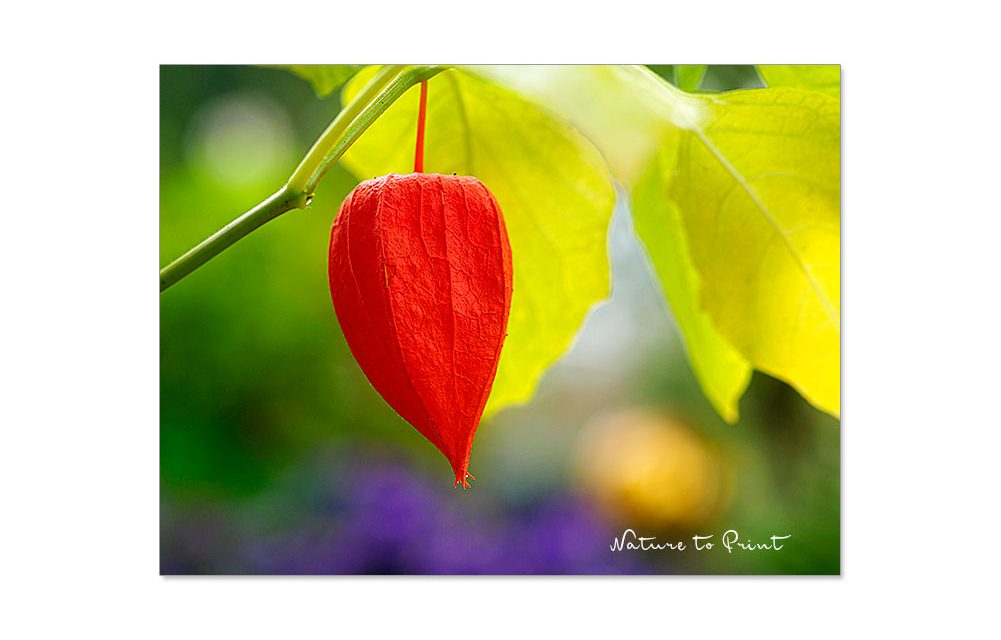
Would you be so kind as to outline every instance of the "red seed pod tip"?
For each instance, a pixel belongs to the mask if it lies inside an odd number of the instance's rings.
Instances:
[[[464,490],[472,487],[471,486],[467,479],[476,480],[475,476],[467,471],[465,472],[460,472],[457,476],[453,487],[462,485]]]

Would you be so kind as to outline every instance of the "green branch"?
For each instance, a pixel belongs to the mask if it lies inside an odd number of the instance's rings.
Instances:
[[[445,67],[429,66],[384,66],[354,99],[344,107],[313,145],[287,182],[281,189],[160,270],[160,288],[162,292],[262,225],[289,211],[307,207],[320,180],[329,169],[379,116],[411,87],[440,73]]]

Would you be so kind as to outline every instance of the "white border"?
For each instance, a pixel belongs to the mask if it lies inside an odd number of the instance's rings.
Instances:
[[[2,519],[4,637],[208,637],[393,636],[530,637],[731,636],[812,637],[918,631],[961,637],[984,628],[995,589],[983,585],[996,568],[992,530],[1000,427],[994,402],[999,382],[998,239],[995,72],[985,66],[996,22],[952,3],[954,14],[872,4],[810,7],[802,2],[698,3],[698,13],[682,7],[620,1],[591,11],[573,4],[412,2],[343,7],[338,3],[179,3],[20,5],[9,9],[3,98],[4,206],[0,253],[3,298]],[[811,62],[844,64],[844,578],[825,579],[671,578],[619,579],[163,579],[158,576],[158,296],[156,292],[158,63],[263,62]]]

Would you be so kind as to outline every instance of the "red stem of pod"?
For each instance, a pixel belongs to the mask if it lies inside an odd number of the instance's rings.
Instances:
[[[424,145],[424,139],[426,115],[428,84],[426,80],[420,83],[420,96],[415,155],[414,173],[423,173]]]

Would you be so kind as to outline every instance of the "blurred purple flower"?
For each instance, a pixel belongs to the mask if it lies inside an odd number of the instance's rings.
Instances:
[[[266,533],[257,528],[245,527],[239,557],[214,563],[214,567],[236,565],[237,573],[290,574],[610,574],[650,572],[640,556],[611,553],[609,547],[613,532],[584,501],[570,494],[550,495],[527,506],[505,508],[484,487],[476,495],[435,485],[400,462],[382,459],[377,463],[334,465],[312,475],[306,484],[297,483],[297,491],[304,491],[306,500],[295,508],[282,511],[281,524],[276,530]],[[184,560],[181,549],[179,569],[207,563],[204,554]],[[231,547],[214,547],[223,556],[232,553]],[[287,491],[277,491],[271,499],[287,498]]]

